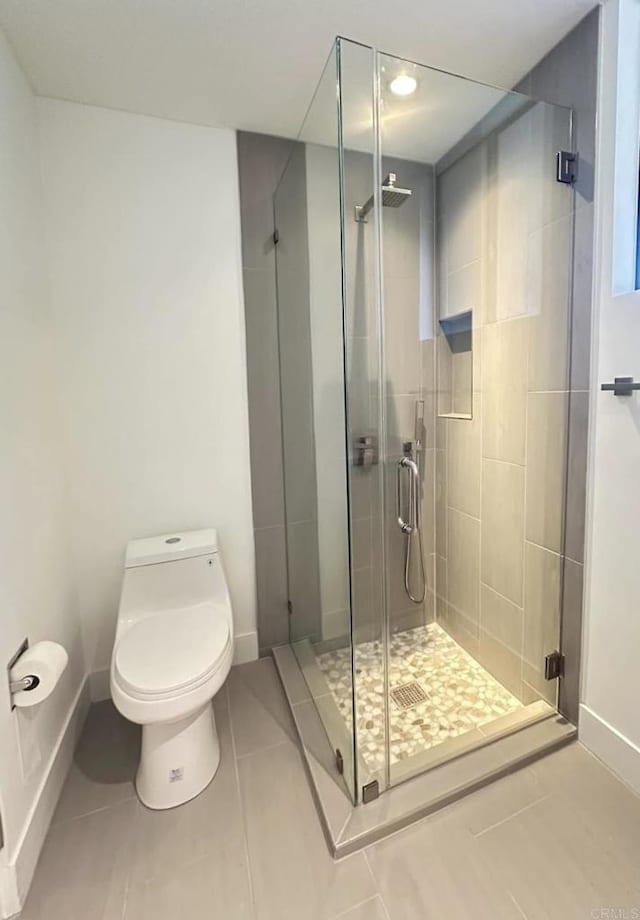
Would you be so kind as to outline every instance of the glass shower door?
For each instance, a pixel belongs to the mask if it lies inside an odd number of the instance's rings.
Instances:
[[[290,640],[331,747],[330,776],[342,775],[353,802],[365,802],[393,784],[556,713],[561,612],[570,375],[572,189],[556,179],[556,152],[572,149],[570,111],[395,58],[338,38],[274,197]]]
[[[274,196],[274,223],[276,238],[277,302],[288,582],[290,641],[350,796],[356,798],[356,765],[353,723],[353,681],[351,605],[348,451],[346,436],[346,359],[343,309],[336,54],[334,49],[328,60],[317,90]]]
[[[553,668],[560,638],[570,345],[570,277],[573,197],[571,187],[556,180],[556,152],[571,149],[570,111],[381,54],[376,63],[383,334],[382,398],[385,405],[384,446],[386,469],[384,503],[387,579],[385,598],[388,744],[386,753],[391,784],[556,711],[558,679],[545,680],[545,664]],[[409,96],[395,93],[398,76],[415,87]]]

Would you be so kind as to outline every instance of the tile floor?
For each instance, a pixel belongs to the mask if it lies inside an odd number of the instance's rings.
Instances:
[[[390,757],[392,765],[524,707],[521,703],[435,622],[429,625],[395,633],[391,639],[389,677],[391,689],[416,681],[427,695],[427,700],[403,712],[393,701],[389,706],[390,726]],[[358,747],[373,775],[385,766],[382,654],[381,642],[367,642],[356,645]],[[351,654],[348,648],[318,654],[317,661],[350,732],[352,723]]]
[[[132,783],[138,751],[138,730],[120,719],[109,702],[94,705],[45,845],[22,920],[233,920],[485,920],[583,920],[634,915],[640,908],[640,801],[577,742],[393,836],[337,863],[330,859],[313,804],[291,720],[272,661],[266,659],[235,669],[214,702],[223,753],[217,778],[199,798],[177,810],[151,813],[136,802]]]

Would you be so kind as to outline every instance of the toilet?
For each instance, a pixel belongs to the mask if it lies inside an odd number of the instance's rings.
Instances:
[[[231,604],[215,530],[209,529],[130,541],[127,546],[115,641],[111,660],[110,681],[113,703],[125,718],[142,726],[142,746],[136,781],[137,793],[143,804],[154,810],[175,807],[197,796],[212,781],[221,758],[212,701],[228,675],[232,663],[234,634]]]

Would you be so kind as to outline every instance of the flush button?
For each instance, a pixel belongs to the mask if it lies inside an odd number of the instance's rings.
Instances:
[[[166,544],[173,544],[181,542],[181,538],[176,536],[168,538],[165,542],[166,542]]]

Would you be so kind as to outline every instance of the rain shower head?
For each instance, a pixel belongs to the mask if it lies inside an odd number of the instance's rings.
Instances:
[[[412,189],[400,188],[396,187],[395,183],[397,178],[395,173],[389,173],[382,183],[382,206],[396,208],[400,206],[412,195]],[[371,196],[364,205],[355,207],[355,220],[358,222],[366,222],[366,217],[373,206],[374,202],[374,196]]]

